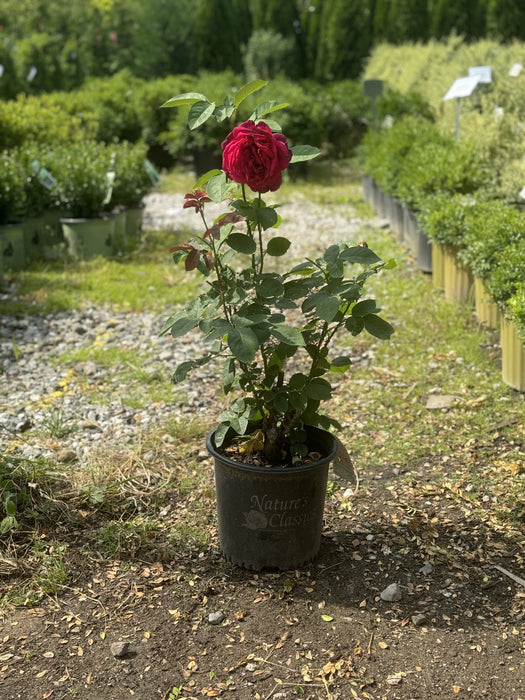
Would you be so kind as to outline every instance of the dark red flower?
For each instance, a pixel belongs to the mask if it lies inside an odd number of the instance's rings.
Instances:
[[[223,154],[223,169],[228,177],[237,183],[246,184],[255,192],[263,193],[277,190],[282,182],[282,171],[288,167],[292,154],[287,144],[286,138],[281,133],[275,133],[263,122],[254,123],[250,119],[234,129],[226,138],[222,144]]]

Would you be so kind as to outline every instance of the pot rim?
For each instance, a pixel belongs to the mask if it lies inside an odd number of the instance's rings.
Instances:
[[[338,448],[338,441],[335,435],[323,429],[312,426],[306,426],[307,430],[330,437],[332,441],[332,447],[327,455],[325,455],[311,463],[295,466],[277,467],[273,467],[254,465],[241,462],[232,459],[218,451],[214,444],[213,440],[216,428],[207,435],[206,442],[206,447],[211,456],[220,460],[228,466],[241,470],[270,475],[277,474],[295,474],[319,468],[332,461],[336,455]]]

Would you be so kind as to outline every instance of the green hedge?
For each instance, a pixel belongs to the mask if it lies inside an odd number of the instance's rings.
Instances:
[[[491,161],[483,144],[470,140],[456,140],[427,120],[416,118],[404,118],[389,129],[367,134],[360,149],[360,160],[364,172],[371,175],[385,191],[395,196],[416,212],[426,234],[436,243],[457,246],[459,258],[472,269],[473,273],[483,279],[490,295],[508,313],[509,307],[522,324],[521,285],[525,278],[525,211],[513,205],[520,198],[505,190],[503,173],[507,172],[504,161]],[[509,150],[507,146],[499,150],[500,155]],[[516,187],[519,181],[517,176],[514,181]]]

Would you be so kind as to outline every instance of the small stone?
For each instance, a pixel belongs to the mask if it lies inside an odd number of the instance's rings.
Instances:
[[[17,424],[16,429],[18,432],[23,433],[30,429],[32,426],[31,420],[27,419],[23,421],[22,421]]]
[[[417,614],[412,615],[411,619],[414,626],[420,626],[424,625],[427,621],[427,618],[425,614],[421,613],[417,613]]]
[[[69,463],[74,461],[77,459],[77,455],[75,451],[71,449],[65,448],[59,451],[57,455],[57,461],[61,463]]]
[[[122,658],[126,656],[129,650],[129,642],[116,642],[112,643],[110,647],[112,655],[116,658]]]
[[[218,612],[210,613],[208,619],[209,623],[213,625],[217,625],[221,624],[225,617],[224,613],[221,611],[216,611]]]
[[[433,572],[433,568],[432,564],[428,563],[423,564],[425,565],[419,569],[419,573],[421,573],[425,575],[429,575]]]
[[[91,430],[102,431],[102,429],[100,425],[94,420],[88,419],[81,422],[79,427],[83,430]]]
[[[446,409],[451,407],[454,403],[458,397],[451,395],[434,395],[427,398],[426,408],[430,410]]]
[[[402,594],[400,586],[396,583],[392,583],[385,589],[381,592],[380,597],[383,601],[390,602],[395,602],[401,600]]]
[[[256,664],[252,663],[248,663],[245,667],[248,672],[254,672],[257,668]]]

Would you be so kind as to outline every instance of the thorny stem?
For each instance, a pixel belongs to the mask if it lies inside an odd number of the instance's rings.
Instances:
[[[263,243],[262,234],[262,227],[259,220],[257,223],[259,240],[260,259],[260,263],[259,274],[262,274],[263,270],[264,262]],[[259,204],[262,200],[261,195],[259,192]]]
[[[228,305],[226,303],[225,295],[222,280],[222,269],[215,245],[215,239],[210,234],[210,240],[213,252],[213,263],[219,288],[222,306],[224,311],[225,317],[228,322],[231,322],[231,318]],[[199,212],[201,216],[205,231],[209,231],[204,212],[204,204],[201,203],[199,207]]]

